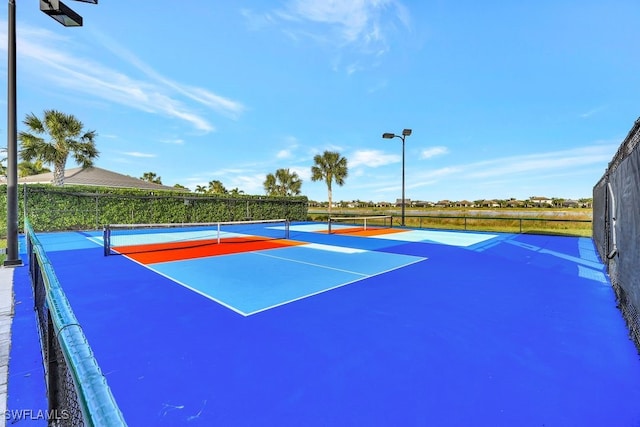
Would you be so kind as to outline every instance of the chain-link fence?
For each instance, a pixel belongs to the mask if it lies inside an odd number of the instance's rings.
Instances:
[[[25,225],[29,268],[31,276],[45,373],[48,399],[48,425],[58,427],[97,426],[125,426],[126,424],[84,335],[58,282],[54,272],[33,230],[27,221]]]
[[[640,275],[637,270],[640,263],[640,152],[637,148],[640,141],[640,117],[634,125],[609,164],[605,173],[593,189],[593,238],[600,257],[607,266],[609,275],[617,296],[619,306],[628,325],[631,336],[640,352]]]

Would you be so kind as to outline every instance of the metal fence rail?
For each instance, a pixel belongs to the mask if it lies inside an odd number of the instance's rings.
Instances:
[[[405,215],[406,226],[416,228],[431,228],[474,231],[514,232],[521,233],[554,234],[588,236],[592,233],[592,220],[586,219],[546,218],[540,217],[534,218],[514,216],[503,216],[449,215]],[[312,212],[309,216],[315,219],[328,217],[328,213],[322,212]],[[355,217],[362,216],[363,212],[355,213],[348,213],[340,212],[336,214],[345,217]],[[400,217],[395,215],[392,217],[394,222],[393,226],[400,226]],[[375,211],[378,215],[383,214],[379,211]]]
[[[34,295],[46,382],[49,407],[49,425],[66,427],[89,426],[103,426],[108,427],[127,426],[81,328],[58,281],[52,266],[27,219],[25,226],[29,265]]]

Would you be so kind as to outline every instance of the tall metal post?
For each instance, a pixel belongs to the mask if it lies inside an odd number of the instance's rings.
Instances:
[[[405,194],[405,135],[402,135],[401,140],[402,138],[402,203],[402,209],[401,211],[402,215],[402,219],[401,224],[404,228],[405,224],[405,207],[406,203]]]
[[[393,133],[384,133],[382,136],[383,138],[388,139],[398,138],[402,140],[402,188],[401,211],[402,213],[401,226],[405,226],[405,207],[406,203],[405,192],[405,138],[413,133],[411,129],[404,129],[401,135],[397,135]]]
[[[7,252],[4,266],[19,266],[23,264],[18,253],[18,207],[17,164],[17,133],[16,110],[16,22],[15,0],[8,0],[8,63],[7,76],[8,80],[7,103]]]

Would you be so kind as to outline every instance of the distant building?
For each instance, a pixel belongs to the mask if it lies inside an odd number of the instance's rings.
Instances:
[[[506,202],[506,204],[507,207],[513,207],[511,208],[518,207],[523,207],[525,204],[525,202],[519,200],[513,199],[510,200]]]
[[[536,206],[541,207],[552,206],[554,202],[550,199],[546,197],[542,196],[533,196],[528,200]]]
[[[427,201],[413,201],[412,204],[413,207],[431,207],[435,205],[433,202]]]
[[[497,201],[493,200],[483,200],[480,205],[481,207],[485,207],[494,208],[500,207],[500,205]]]

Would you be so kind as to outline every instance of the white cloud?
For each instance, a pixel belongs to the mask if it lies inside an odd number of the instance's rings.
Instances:
[[[293,157],[295,151],[299,146],[299,140],[294,136],[286,136],[284,139],[284,143],[288,145],[287,148],[282,149],[276,153],[276,159],[287,159]]]
[[[302,181],[307,183],[311,181],[311,168],[307,166],[294,166],[290,168],[289,168],[291,172],[295,172]]]
[[[258,174],[254,174],[252,175],[242,175],[234,176],[230,181],[230,185],[226,188],[230,189],[237,187],[240,190],[245,192],[245,194],[264,194],[264,190],[263,185],[266,175]]]
[[[162,143],[169,144],[180,145],[184,145],[185,141],[183,139],[179,138],[176,138],[172,139],[165,139],[161,140]]]
[[[136,152],[123,152],[122,154],[133,157],[140,158],[153,158],[158,156],[155,154],[146,153]]]
[[[422,159],[428,159],[437,156],[441,155],[446,154],[449,152],[447,147],[439,146],[435,146],[437,147],[432,147],[422,150],[420,157]]]
[[[434,170],[426,170],[414,175],[413,179],[417,186],[424,186],[435,179],[436,181],[442,179],[468,181],[475,183],[484,183],[498,179],[511,180],[521,177],[528,177],[532,174],[540,176],[547,176],[555,173],[572,174],[580,172],[586,167],[598,165],[606,165],[611,158],[617,147],[618,143],[600,143],[589,146],[573,149],[498,158],[471,163],[451,166]]]
[[[580,117],[583,118],[588,118],[606,109],[608,107],[604,106],[601,106],[594,108],[584,113],[580,114]]]
[[[292,153],[291,150],[287,149],[282,149],[284,150],[280,150],[276,155],[277,158],[280,159],[284,159],[292,157]]]
[[[19,30],[18,47],[21,67],[73,93],[81,93],[153,114],[157,114],[185,121],[199,131],[210,132],[215,130],[209,119],[198,110],[203,106],[218,113],[236,119],[246,108],[239,102],[223,97],[204,88],[185,85],[168,79],[145,64],[132,54],[104,35],[94,32],[95,38],[101,42],[104,47],[125,61],[125,65],[134,67],[143,74],[139,78],[106,66],[99,62],[75,55],[73,51],[75,47],[72,42],[49,31],[22,25]],[[0,49],[6,50],[6,34],[1,34],[0,39]],[[47,69],[48,73],[40,73],[41,69]]]
[[[387,154],[379,150],[360,150],[353,153],[348,159],[348,167],[368,166],[369,167],[378,167],[393,163],[401,162],[401,156],[396,154]]]
[[[268,13],[262,14],[256,13],[249,9],[244,8],[240,10],[240,14],[244,17],[249,29],[255,31],[260,30],[270,25],[274,25],[274,18]]]
[[[335,49],[352,48],[356,52],[370,56],[380,56],[389,50],[389,31],[396,31],[399,25],[405,30],[411,28],[411,18],[408,9],[398,0],[346,0],[340,1],[318,0],[288,0],[282,8],[260,14],[246,9],[240,10],[251,29],[261,29],[267,26],[275,27],[289,38],[297,42],[304,40]],[[358,63],[351,62],[346,65],[345,70],[349,75],[363,68]]]
[[[383,40],[384,36],[381,32],[381,14],[389,6],[397,3],[390,0],[379,0],[375,1],[359,0],[330,1],[322,0],[292,0],[287,3],[286,10],[280,13],[280,17],[291,20],[301,20],[323,24],[331,26],[338,32],[345,43],[371,43]]]
[[[466,166],[468,176],[472,178],[481,178],[505,176],[525,173],[529,172],[544,173],[548,171],[566,171],[572,168],[577,168],[595,164],[601,164],[606,165],[615,151],[615,145],[595,145],[574,149],[510,157],[474,163]]]

